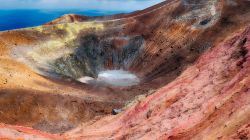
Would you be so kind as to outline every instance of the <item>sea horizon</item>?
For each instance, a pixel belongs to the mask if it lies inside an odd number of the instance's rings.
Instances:
[[[106,16],[110,15],[126,13],[132,12],[134,11],[127,11],[107,10],[89,10],[69,9],[1,9],[0,12],[0,19],[4,19],[0,21],[0,31],[15,30],[13,29],[27,28],[32,27],[39,26],[62,16],[66,14],[76,14],[86,16]]]

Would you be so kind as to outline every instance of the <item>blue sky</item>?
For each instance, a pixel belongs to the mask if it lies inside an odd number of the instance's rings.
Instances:
[[[162,2],[164,0],[0,0],[0,9],[69,9],[90,10],[100,10],[123,11],[127,11],[140,10],[158,3]]]

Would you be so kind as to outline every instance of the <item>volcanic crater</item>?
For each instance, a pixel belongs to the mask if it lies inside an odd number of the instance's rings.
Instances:
[[[131,13],[102,17],[88,17],[77,15],[67,15],[43,25],[37,27],[0,32],[0,138],[13,139],[140,139],[227,139],[248,138],[250,133],[249,129],[250,113],[249,79],[248,74],[250,69],[249,60],[250,38],[250,0],[168,0],[144,10]]]

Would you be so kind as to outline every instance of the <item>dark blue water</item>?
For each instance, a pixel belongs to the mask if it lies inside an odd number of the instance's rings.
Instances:
[[[97,16],[110,15],[120,13],[127,13],[123,11],[100,11],[90,10],[86,11],[72,10],[0,10],[0,31],[15,29],[23,28],[28,27],[38,26],[40,25],[48,22],[65,14],[77,14],[89,16]]]

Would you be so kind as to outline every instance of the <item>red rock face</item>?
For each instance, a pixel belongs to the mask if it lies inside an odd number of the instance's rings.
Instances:
[[[11,126],[3,124],[0,124],[0,139],[6,140],[10,139],[9,140],[29,139],[47,139],[62,140],[66,138],[63,138],[63,137],[51,134],[49,134],[35,130],[31,128],[27,128],[19,126]]]
[[[0,105],[11,105],[7,108],[17,108],[17,112],[4,109],[0,107],[0,121],[6,124],[0,125],[0,138],[7,139],[107,139],[127,139],[131,140],[144,139],[167,139],[171,140],[192,139],[205,139],[209,140],[220,139],[249,139],[250,105],[250,79],[248,75],[250,71],[250,17],[250,2],[246,0],[237,1],[233,0],[198,0],[194,1],[188,0],[170,0],[144,10],[125,15],[118,15],[111,17],[99,17],[94,20],[100,20],[101,25],[95,23],[94,26],[87,24],[83,26],[91,26],[91,28],[83,29],[76,34],[76,38],[65,43],[68,49],[71,44],[83,46],[94,46],[94,51],[85,47],[83,53],[79,46],[73,53],[63,54],[59,64],[68,64],[67,60],[75,60],[73,55],[84,56],[89,51],[97,57],[93,58],[89,57],[87,61],[93,61],[93,67],[102,66],[107,69],[120,66],[140,77],[142,82],[137,86],[121,88],[115,87],[103,87],[84,85],[78,83],[55,79],[43,73],[51,69],[30,69],[31,59],[26,59],[30,54],[25,52],[22,57],[11,57],[13,51],[29,51],[25,46],[34,45],[30,53],[37,57],[32,57],[36,63],[32,63],[34,68],[39,64],[44,65],[44,58],[50,65],[55,57],[53,51],[58,55],[62,55],[60,51],[50,47],[43,55],[36,44],[49,40],[53,40],[74,34],[58,25],[47,25],[42,27],[42,32],[23,30],[0,34],[1,65],[5,69],[0,69],[2,79],[7,79],[0,86]],[[107,54],[114,56],[120,51],[130,55],[129,59],[125,59],[126,65],[116,62],[114,58]],[[133,104],[113,113],[118,115],[112,115],[110,110],[122,108],[125,102],[133,100],[136,95],[141,95]],[[69,61],[72,69],[59,72],[73,77],[78,74],[70,73],[75,66]],[[77,28],[71,24],[64,24],[75,20],[63,21],[63,26],[69,26],[71,30]],[[139,50],[137,54],[130,51],[139,46]],[[17,126],[21,125],[41,129],[39,130]],[[55,122],[63,122],[63,127],[57,126]],[[105,50],[99,57],[95,52]],[[27,112],[31,114],[30,120],[25,116]],[[45,59],[46,53],[50,54],[50,59]],[[105,58],[103,63],[100,63],[99,58]],[[24,100],[25,104],[20,103],[19,99]],[[48,98],[52,98],[55,102],[48,101]],[[25,99],[19,97],[20,92]],[[50,127],[51,123],[58,127]],[[69,124],[66,130],[64,124]],[[21,58],[27,61],[18,61]],[[102,30],[93,29],[98,27]],[[67,48],[62,50],[67,52]],[[49,133],[60,132],[56,134]]]

